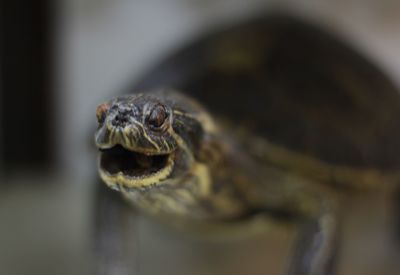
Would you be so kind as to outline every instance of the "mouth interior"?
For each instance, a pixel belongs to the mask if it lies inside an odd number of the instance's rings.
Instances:
[[[168,162],[169,154],[153,155],[147,155],[140,153],[128,150],[119,145],[118,145],[108,149],[101,149],[101,154],[100,163],[101,169],[112,175],[117,174],[121,172],[126,176],[133,178],[148,176],[152,174],[156,173],[166,167]]]

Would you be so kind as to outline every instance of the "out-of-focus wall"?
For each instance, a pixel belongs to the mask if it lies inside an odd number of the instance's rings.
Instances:
[[[328,0],[324,1],[314,0],[250,0],[246,1],[234,0],[215,0],[211,1],[189,0],[118,0],[114,1],[68,0],[60,3],[61,26],[58,38],[59,52],[60,56],[58,61],[59,71],[58,86],[61,92],[58,98],[59,112],[61,116],[58,126],[58,136],[61,160],[66,171],[75,175],[90,175],[95,166],[90,166],[94,157],[90,150],[91,137],[95,122],[94,110],[97,104],[118,93],[120,89],[137,78],[149,67],[172,49],[191,37],[204,30],[257,13],[267,12],[277,7],[310,17],[340,32],[374,59],[395,79],[400,75],[400,39],[398,31],[400,24],[400,2],[388,0],[379,1],[367,0]]]

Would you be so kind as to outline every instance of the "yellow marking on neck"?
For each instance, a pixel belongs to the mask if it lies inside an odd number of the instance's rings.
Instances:
[[[211,178],[210,174],[209,169],[207,165],[196,162],[195,162],[192,169],[192,173],[196,175],[199,180],[199,186],[200,192],[203,196],[207,196],[210,192],[211,184]],[[188,147],[185,141],[170,128],[169,132],[174,138],[178,144],[186,153],[190,158],[190,162],[194,162],[194,157],[192,152]]]
[[[206,164],[199,163],[195,163],[192,171],[198,180],[199,185],[198,185],[200,193],[203,197],[207,197],[210,194],[211,190],[211,178],[209,169]]]
[[[179,135],[174,132],[172,128],[171,127],[168,131],[173,138],[175,139],[178,144],[186,153],[189,157],[191,162],[195,158],[193,157],[193,153],[191,151],[188,147],[186,143]]]

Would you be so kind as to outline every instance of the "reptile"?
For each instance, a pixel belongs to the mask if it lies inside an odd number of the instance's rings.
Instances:
[[[203,35],[166,58],[132,87],[127,93],[100,104],[96,111],[98,126],[95,135],[95,143],[99,151],[99,174],[104,183],[135,207],[164,222],[198,230],[212,224],[220,224],[228,228],[265,215],[270,223],[296,224],[303,229],[290,264],[289,274],[334,274],[340,223],[340,201],[343,196],[381,189],[395,190],[399,177],[400,155],[400,95],[388,77],[368,59],[333,34],[304,20],[285,15],[271,15],[246,21],[224,29]]]

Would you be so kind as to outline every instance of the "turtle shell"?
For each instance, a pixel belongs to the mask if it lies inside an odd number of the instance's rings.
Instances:
[[[400,165],[400,96],[396,88],[380,69],[355,50],[334,35],[311,24],[289,16],[271,15],[241,23],[213,33],[204,35],[169,56],[143,77],[133,89],[144,90],[163,87],[174,88],[192,95],[205,105],[211,113],[229,119],[233,124],[247,127],[251,133],[292,152],[311,157],[327,164],[344,167],[383,169],[397,169]]]

